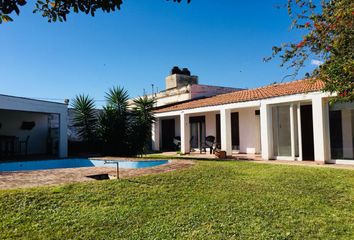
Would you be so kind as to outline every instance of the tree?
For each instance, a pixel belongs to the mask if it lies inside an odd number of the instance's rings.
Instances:
[[[354,16],[354,1],[350,0],[324,0],[315,2],[310,0],[288,0],[288,10],[289,14],[292,19],[292,27],[299,30],[304,33],[302,40],[296,43],[287,43],[274,47],[272,57],[265,60],[273,58],[278,55],[281,59],[281,66],[286,66],[295,69],[295,75],[301,67],[302,68],[309,59],[319,59],[323,64],[307,75],[322,80],[325,84],[324,91],[337,94],[333,101],[354,101]]]
[[[118,155],[129,155],[130,151],[129,150],[128,135],[129,137],[130,129],[128,107],[128,101],[129,97],[127,92],[124,88],[118,87],[113,87],[106,93],[106,97],[107,105],[103,107],[103,111],[99,118],[99,135],[104,144],[106,153]]]
[[[97,126],[97,116],[95,110],[95,106],[94,99],[89,97],[88,95],[79,95],[74,98],[73,100],[73,104],[72,105],[74,114],[74,118],[73,119],[74,125],[78,130],[78,134],[82,139],[83,141],[87,142],[91,142],[95,140],[95,134]]]
[[[153,113],[153,109],[156,102],[154,98],[150,98],[146,96],[140,97],[134,100],[134,106],[132,110],[132,129],[131,142],[133,143],[134,151],[138,154],[143,154],[147,152],[148,144],[147,144],[151,138],[151,127],[155,120]]]
[[[155,119],[153,115],[153,109],[155,104],[155,100],[146,96],[138,98],[133,101],[133,105],[128,106],[128,102],[129,96],[127,91],[121,87],[112,87],[106,94],[106,105],[98,115],[95,109],[94,100],[87,95],[79,95],[75,97],[72,104],[74,111],[74,124],[77,128],[78,132],[84,143],[80,145],[80,150],[87,147],[88,151],[103,151],[104,154],[123,156],[129,156],[146,153],[151,135],[151,127]]]
[[[107,13],[114,12],[120,10],[124,0],[37,0],[35,4],[34,13],[38,12],[42,14],[42,16],[48,19],[48,22],[66,21],[68,14],[72,12],[90,14],[94,16],[97,10],[100,10]],[[0,0],[0,23],[5,22],[14,21],[9,15],[13,13],[20,14],[20,8],[27,4],[27,0]],[[179,3],[183,0],[173,0],[173,2],[177,2]],[[186,0],[188,3],[192,0]]]

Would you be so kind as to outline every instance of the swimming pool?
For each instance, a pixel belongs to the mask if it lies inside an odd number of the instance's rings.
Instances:
[[[117,164],[112,162],[105,164],[105,160],[97,160],[81,158],[73,158],[71,159],[66,159],[44,160],[27,161],[13,162],[6,162],[0,163],[0,171],[24,171],[43,170],[63,168],[69,168],[92,167],[109,167],[116,168]],[[128,161],[120,160],[119,163],[119,168],[145,168],[157,166],[168,163],[168,160],[141,161]]]

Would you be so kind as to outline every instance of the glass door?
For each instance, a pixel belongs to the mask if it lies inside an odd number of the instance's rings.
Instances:
[[[279,106],[273,107],[273,137],[274,155],[277,156],[291,156],[291,141],[290,118],[290,108],[289,104],[284,106]]]
[[[200,149],[202,146],[204,139],[205,141],[206,134],[205,121],[205,117],[191,117],[190,120],[190,133],[191,137],[190,141],[191,145],[191,148]]]
[[[199,123],[197,122],[193,123],[190,124],[191,138],[191,148],[198,148],[199,138]]]
[[[300,104],[281,105],[272,107],[273,139],[273,149],[274,157],[284,157],[294,159],[301,159],[299,146],[300,142],[299,134],[300,130],[299,123],[301,117],[300,114]]]
[[[337,103],[330,106],[329,117],[330,137],[331,159],[338,160],[343,160],[347,161],[350,160],[354,160],[354,102],[347,103]]]

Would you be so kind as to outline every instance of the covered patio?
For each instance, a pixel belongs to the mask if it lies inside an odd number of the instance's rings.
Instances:
[[[59,103],[43,101],[6,95],[0,95],[0,159],[3,160],[23,158],[34,156],[45,156],[67,157],[67,105]]]
[[[255,106],[219,110],[215,109],[211,109],[208,111],[192,112],[189,114],[182,114],[176,115],[176,113],[169,114],[165,114],[157,119],[154,127],[155,133],[159,135],[159,138],[154,140],[155,148],[164,151],[180,150],[184,154],[202,153],[210,153],[210,145],[205,143],[205,139],[211,136],[214,140],[214,148],[222,149],[226,149],[229,156],[241,153],[250,154],[259,154],[261,151],[260,146],[261,142],[260,135],[260,112],[259,107]],[[175,139],[180,139],[180,149],[176,144]]]

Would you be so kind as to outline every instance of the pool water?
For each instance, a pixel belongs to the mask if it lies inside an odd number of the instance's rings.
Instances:
[[[0,163],[0,171],[23,171],[42,170],[64,168],[69,168],[92,167],[109,167],[116,168],[117,166],[116,162],[110,162],[106,164],[104,160],[98,160],[78,158],[74,158],[70,159],[66,159],[44,160],[26,161],[16,162],[6,162]],[[119,168],[131,168],[135,169],[140,168],[145,168],[157,166],[168,163],[168,160],[141,161],[127,161],[121,160],[123,161],[119,161]]]

